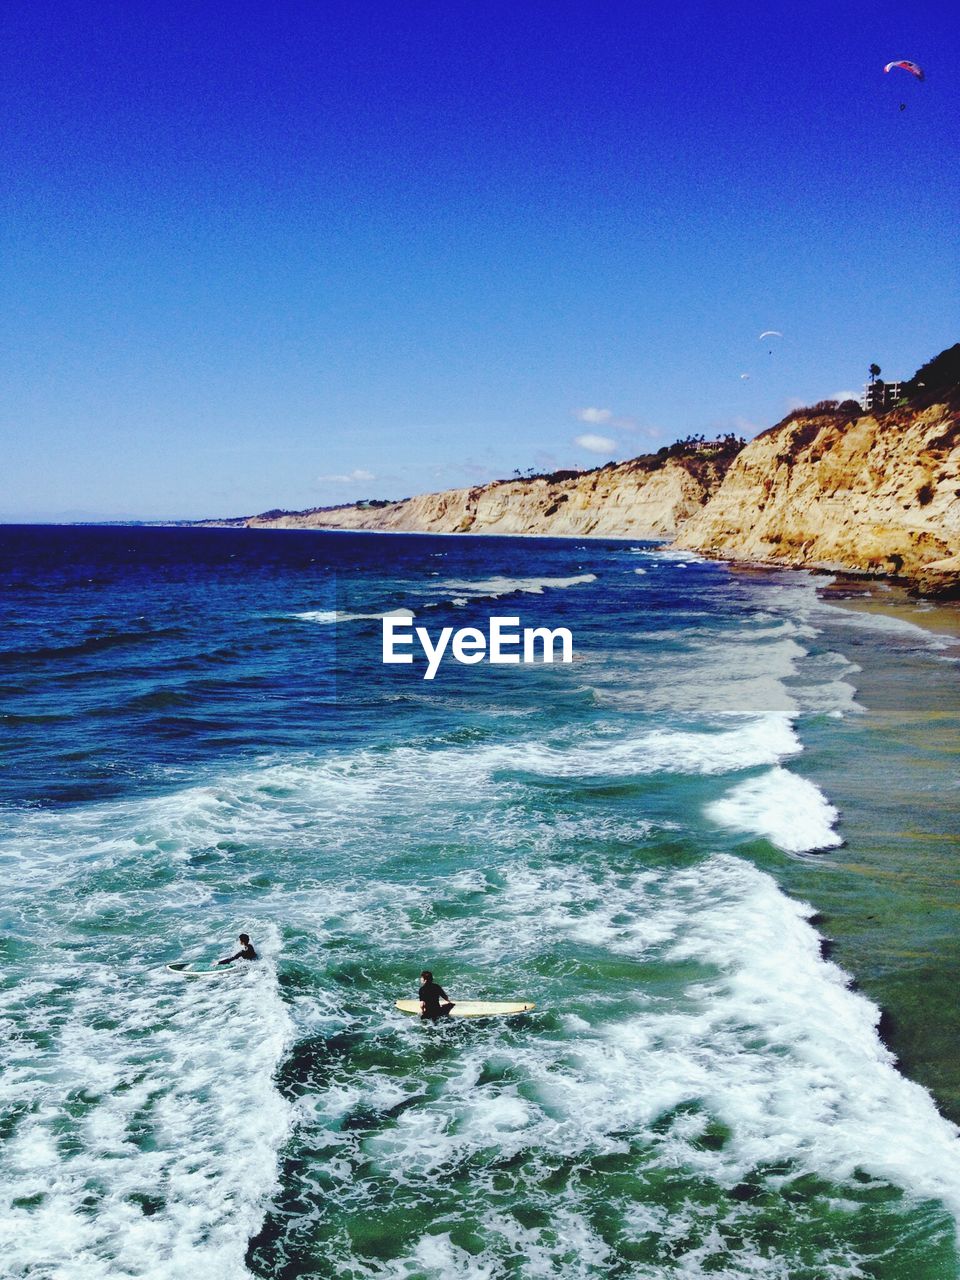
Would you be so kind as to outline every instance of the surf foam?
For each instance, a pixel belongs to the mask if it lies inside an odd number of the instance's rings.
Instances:
[[[760,777],[740,783],[721,799],[707,806],[705,814],[719,825],[735,831],[762,836],[785,852],[794,853],[812,852],[837,847],[843,842],[833,827],[840,815],[813,783],[783,768],[777,767]]]

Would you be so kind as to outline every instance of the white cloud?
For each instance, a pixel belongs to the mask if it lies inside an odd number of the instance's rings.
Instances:
[[[861,393],[862,392],[850,390],[841,390],[834,393],[830,398],[834,399],[841,403],[846,400],[851,400],[859,402]]]
[[[596,434],[586,433],[575,437],[575,443],[583,449],[600,454],[608,454],[617,446],[614,439]]]
[[[332,483],[343,484],[366,483],[372,481],[377,478],[374,474],[366,470],[358,468],[347,474],[331,474],[318,477],[319,483]]]
[[[638,426],[635,431],[642,437],[649,440],[665,439],[668,433],[664,428],[654,425]]]
[[[605,408],[588,407],[575,411],[575,415],[580,422],[597,425],[609,422],[613,416],[612,410]]]
[[[538,449],[533,456],[533,462],[536,467],[543,471],[547,471],[559,469],[562,465],[559,457],[553,453],[543,449]]]

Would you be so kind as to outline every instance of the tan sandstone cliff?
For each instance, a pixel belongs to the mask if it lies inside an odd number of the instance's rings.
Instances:
[[[336,529],[413,532],[676,538],[676,546],[730,559],[898,576],[923,593],[960,596],[960,348],[959,343],[922,368],[911,384],[912,403],[877,416],[841,412],[833,401],[797,412],[741,449],[733,436],[710,444],[693,438],[650,455],[584,473],[566,472],[445,491],[397,501],[292,512],[276,511],[223,523],[263,528]],[[928,371],[942,374],[946,368],[951,378],[933,382]]]
[[[347,529],[387,531],[567,536],[669,537],[704,504],[720,480],[736,449],[712,450],[707,447],[682,456],[641,458],[583,473],[569,473],[488,484],[424,495],[378,506],[362,505],[294,513],[269,513],[243,521],[250,527]]]
[[[955,592],[960,560],[960,408],[956,397],[921,409],[906,407],[882,415],[852,418],[836,413],[791,419],[761,434],[741,451],[707,506],[685,523],[676,541],[678,546],[730,558],[909,577],[922,591]]]

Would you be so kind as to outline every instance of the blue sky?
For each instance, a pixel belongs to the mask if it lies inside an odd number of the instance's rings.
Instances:
[[[753,4],[465,3],[79,3],[34,1],[5,16],[0,51],[0,296],[3,466],[0,470],[0,518],[189,517],[311,506],[461,485],[531,467],[585,466],[646,451],[690,431],[755,433],[796,405],[861,386],[870,360],[902,376],[958,338],[960,39],[953,6],[942,3]],[[891,58],[911,58],[926,68],[926,82],[881,70]],[[785,337],[760,343],[765,328]]]

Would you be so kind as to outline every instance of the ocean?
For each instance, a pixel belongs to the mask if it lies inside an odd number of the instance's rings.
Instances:
[[[922,606],[857,607],[805,572],[743,571],[639,542],[369,535],[210,529],[0,528],[0,828],[3,1064],[0,1086],[0,1275],[34,1280],[378,1278],[638,1277],[797,1280],[950,1280],[960,1276],[960,1092],[955,1058],[960,980],[956,642],[925,626]],[[573,631],[573,663],[439,667],[382,665],[380,615],[399,608],[428,628],[486,626],[491,613]],[[427,1025],[394,1009],[427,966],[455,998],[535,1000],[525,1017]],[[185,981],[164,967],[182,958],[205,964],[236,949],[239,931],[250,933],[263,960],[215,981]]]

